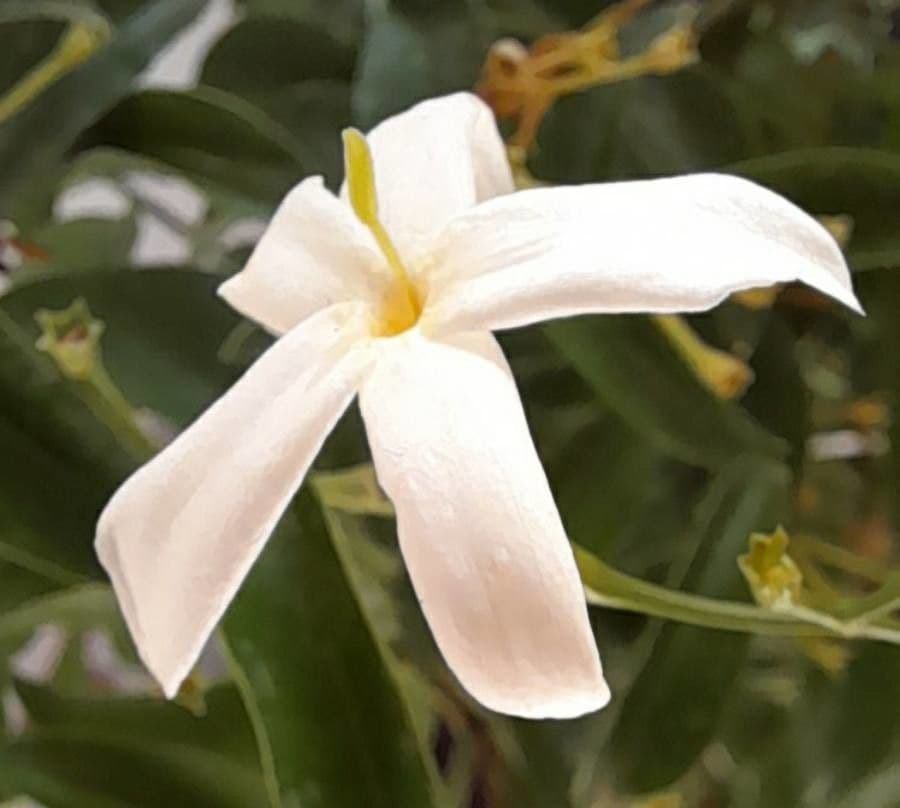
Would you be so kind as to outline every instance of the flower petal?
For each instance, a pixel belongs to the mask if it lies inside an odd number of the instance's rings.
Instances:
[[[221,399],[216,402],[168,447],[134,474],[121,486],[105,509],[97,527],[96,552],[110,576],[139,654],[171,698],[196,660],[204,644],[292,498],[324,440],[352,398],[368,365],[370,352],[360,338],[360,324],[366,325],[358,304],[347,304],[316,313],[274,344]]]
[[[459,335],[450,343],[431,342],[414,331],[390,341],[360,391],[360,402],[379,481],[395,505],[400,546],[425,615],[447,663],[473,697],[495,711],[529,717],[571,717],[603,707],[609,696],[587,615],[583,590],[567,538],[530,436],[516,387],[500,348],[492,336],[485,333]]]
[[[230,305],[274,334],[284,334],[314,312],[340,302],[376,299],[382,294],[390,278],[377,247],[369,232],[356,218],[348,206],[325,188],[321,177],[312,177],[298,184],[282,202],[243,270],[232,277],[219,288],[219,293]]]
[[[735,291],[799,279],[860,312],[841,251],[825,228],[786,199],[750,181],[725,175],[703,174],[666,179],[528,190],[487,202],[452,220],[440,238],[423,326],[441,331],[509,328],[547,319],[585,313],[698,311],[710,308]]]
[[[385,120],[368,133],[367,138],[373,157],[380,219],[405,261],[413,263],[427,252],[434,236],[452,217],[477,203],[513,191],[514,185],[504,146],[491,111],[480,99],[470,93],[458,93],[420,103],[405,112]]]

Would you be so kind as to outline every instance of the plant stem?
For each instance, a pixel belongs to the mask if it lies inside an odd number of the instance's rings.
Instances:
[[[109,30],[103,18],[99,16],[90,23],[73,22],[62,36],[59,42],[52,52],[0,98],[0,123],[10,118],[26,106],[52,84],[84,61],[109,38]]]
[[[88,379],[75,384],[82,399],[98,419],[107,425],[122,446],[139,461],[146,461],[155,454],[158,448],[140,429],[135,421],[134,412],[126,398],[112,380],[102,364],[98,364]]]
[[[845,548],[822,541],[811,536],[801,534],[792,536],[791,540],[793,545],[798,546],[806,553],[828,567],[879,583],[883,583],[889,575],[879,563],[851,552]]]
[[[877,599],[863,599],[865,603],[847,619],[800,606],[784,610],[775,610],[738,602],[718,600],[673,590],[640,580],[611,568],[595,556],[577,545],[573,545],[576,560],[590,603],[707,628],[777,636],[810,637],[833,636],[846,639],[865,638],[900,644],[900,628],[891,622],[879,619],[889,604],[895,605],[899,596],[894,588]]]

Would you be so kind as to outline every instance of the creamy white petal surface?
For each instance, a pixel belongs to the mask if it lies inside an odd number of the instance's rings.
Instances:
[[[490,109],[473,94],[460,93],[423,102],[377,125],[366,137],[373,156],[380,218],[404,259],[413,263],[429,252],[433,237],[453,216],[480,202],[512,191],[514,186],[506,152]]]
[[[274,334],[285,333],[314,312],[340,302],[367,300],[382,293],[389,277],[382,258],[369,232],[356,218],[348,206],[325,188],[320,177],[312,177],[300,183],[284,199],[245,267],[221,286],[219,292],[230,305]]]
[[[353,397],[370,361],[368,343],[359,341],[360,329],[367,322],[359,304],[346,304],[317,313],[275,343],[230,390],[161,453],[131,476],[115,494],[100,518],[96,545],[98,556],[108,572],[141,657],[171,698],[175,693],[292,498],[324,440]]]
[[[708,309],[735,291],[798,279],[860,311],[841,251],[824,226],[782,197],[745,179],[715,174],[700,174],[667,179],[527,190],[486,202],[453,219],[440,238],[423,327],[441,331],[510,328],[547,319],[585,313],[647,312],[682,312]]]
[[[455,336],[452,343],[432,342],[413,331],[381,345],[382,353],[360,392],[360,402],[379,480],[396,508],[400,546],[422,608],[446,661],[468,692],[491,709],[526,717],[573,717],[602,707],[610,698],[588,620],[584,594],[573,556],[527,426],[514,381],[495,339],[486,333]]]

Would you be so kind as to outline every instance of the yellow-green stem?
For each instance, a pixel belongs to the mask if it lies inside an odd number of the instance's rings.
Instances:
[[[10,118],[26,106],[48,87],[68,72],[86,60],[109,36],[108,28],[77,22],[71,24],[51,53],[17,82],[9,91],[0,98],[0,124]]]
[[[673,590],[637,579],[611,568],[595,556],[577,545],[573,545],[578,566],[590,603],[707,628],[775,636],[804,637],[837,637],[845,639],[871,639],[900,644],[900,625],[882,618],[886,606],[893,603],[895,591],[851,610],[839,617],[798,606],[788,611],[769,609],[733,601],[725,601]]]
[[[157,452],[158,448],[141,430],[135,421],[134,412],[126,398],[112,380],[102,365],[98,364],[86,380],[74,382],[80,397],[99,420],[106,424],[119,443],[135,460],[143,462],[149,459]]]

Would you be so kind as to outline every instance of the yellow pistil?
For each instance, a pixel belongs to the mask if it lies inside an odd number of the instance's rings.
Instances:
[[[394,282],[384,300],[377,332],[379,336],[391,336],[407,330],[417,322],[422,308],[418,293],[393,243],[378,217],[378,211],[373,162],[364,136],[355,128],[348,128],[343,131],[345,171],[350,203],[357,218],[370,230],[384,257],[393,277]]]

